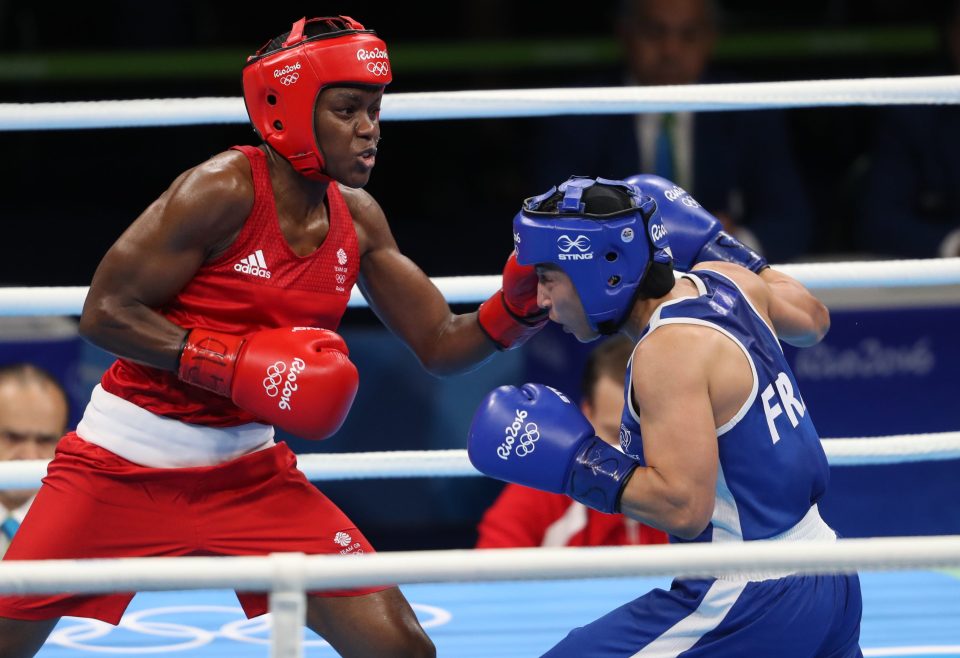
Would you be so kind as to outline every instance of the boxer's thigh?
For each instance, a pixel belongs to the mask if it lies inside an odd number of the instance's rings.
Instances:
[[[670,591],[656,590],[611,612],[593,623],[573,631],[546,655],[550,657],[573,656],[605,658],[641,656],[682,656],[686,658],[736,658],[747,655],[775,655],[785,657],[810,658],[831,645],[843,646],[846,653],[856,648],[859,625],[859,587],[853,593],[847,576],[794,576],[786,578],[762,581],[676,581]]]

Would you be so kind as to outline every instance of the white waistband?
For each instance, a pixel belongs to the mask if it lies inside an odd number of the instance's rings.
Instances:
[[[274,427],[254,422],[229,428],[217,428],[186,423],[154,414],[126,400],[106,391],[98,384],[94,389],[76,432],[79,437],[134,463],[153,468],[178,468],[216,465],[274,445]]]
[[[836,533],[820,516],[818,507],[815,503],[810,508],[807,513],[797,524],[785,531],[764,541],[836,541]]]
[[[782,533],[766,539],[753,541],[772,542],[815,541],[826,542],[836,542],[836,533],[822,518],[819,513],[818,506],[814,504],[797,524]],[[758,581],[783,578],[794,574],[794,571],[759,571],[718,576],[718,578],[724,580],[745,581]]]

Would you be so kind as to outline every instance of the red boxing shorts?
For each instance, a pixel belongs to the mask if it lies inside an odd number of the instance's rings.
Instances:
[[[343,512],[320,492],[296,469],[296,457],[284,443],[215,466],[190,468],[158,469],[139,466],[70,433],[61,440],[40,491],[3,560],[20,560],[166,556],[244,556],[283,552],[355,555],[375,552],[367,540]],[[0,596],[0,617],[28,620],[48,619],[68,615],[94,618],[117,625],[134,592],[102,595],[32,595]],[[236,593],[248,618],[267,612],[267,596],[262,593]],[[352,596],[382,591],[385,587],[310,593],[314,596]]]

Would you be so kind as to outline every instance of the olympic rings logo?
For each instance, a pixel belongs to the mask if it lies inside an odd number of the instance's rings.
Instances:
[[[495,449],[498,457],[506,461],[513,454],[521,458],[533,452],[535,448],[535,442],[539,440],[540,434],[537,423],[532,421],[524,422],[529,412],[517,409],[512,425],[505,427],[504,441]],[[514,444],[517,445],[514,453]]]
[[[239,607],[226,605],[185,605],[157,607],[126,613],[117,627],[95,619],[66,617],[50,636],[48,643],[85,653],[133,656],[138,654],[169,655],[176,651],[190,651],[220,641],[216,646],[225,648],[224,654],[235,653],[239,648],[229,651],[225,642],[268,646],[273,625],[272,616],[268,614],[248,620]],[[411,603],[424,629],[448,624],[452,618],[450,611],[434,606]],[[302,645],[306,648],[330,647],[328,643],[319,639],[305,639]],[[147,638],[152,638],[156,644],[150,644]],[[161,638],[166,638],[166,644],[160,644]],[[180,621],[189,619],[190,625]],[[209,622],[206,626],[202,625],[205,620]]]
[[[533,452],[535,448],[535,442],[539,440],[540,436],[539,428],[536,423],[530,422],[524,428],[524,433],[519,437],[519,441],[516,450],[517,457],[523,457]]]
[[[281,84],[286,85],[284,86],[289,86],[297,82],[299,78],[299,73],[295,73],[285,76],[280,80]]]
[[[278,361],[268,367],[266,371],[266,376],[263,381],[263,386],[268,397],[276,397],[279,393],[279,388],[280,384],[283,380],[283,374],[286,370],[287,366],[283,361]]]
[[[379,76],[385,76],[389,74],[389,66],[387,62],[379,61],[372,61],[366,63],[366,68],[372,75]]]

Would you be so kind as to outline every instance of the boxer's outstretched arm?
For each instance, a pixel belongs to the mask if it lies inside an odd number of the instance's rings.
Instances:
[[[185,172],[154,202],[133,223],[117,240],[102,259],[95,273],[82,312],[79,331],[90,342],[119,356],[162,369],[176,370],[186,331],[153,310],[171,299],[189,282],[206,258],[230,243],[239,231],[253,204],[253,191],[246,159],[240,153],[226,153]]]
[[[477,313],[454,314],[442,294],[429,278],[415,263],[400,252],[382,211],[377,203],[366,192],[358,191],[346,195],[357,226],[361,250],[359,286],[370,307],[387,327],[407,344],[427,370],[437,376],[470,370],[490,358],[497,351],[493,342],[483,333],[477,320]]]

